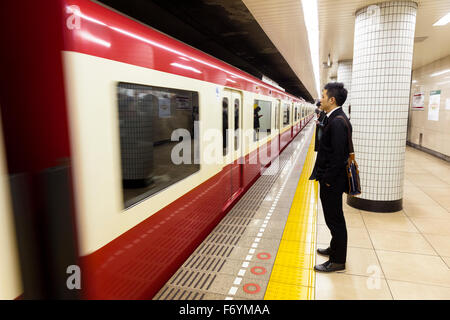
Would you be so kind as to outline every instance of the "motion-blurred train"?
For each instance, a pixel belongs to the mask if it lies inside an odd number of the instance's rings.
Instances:
[[[229,65],[100,4],[87,0],[53,0],[48,1],[29,1],[25,6],[19,1],[3,1],[0,8],[2,49],[0,55],[2,70],[0,94],[1,118],[0,129],[0,299],[24,298],[151,299],[252,184],[313,116],[314,106]],[[209,152],[222,161],[205,161]],[[174,154],[184,161],[173,163]],[[251,130],[252,136],[237,133]],[[186,148],[179,152],[180,143]]]

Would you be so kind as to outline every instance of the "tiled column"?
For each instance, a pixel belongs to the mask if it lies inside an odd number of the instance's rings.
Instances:
[[[346,101],[342,107],[343,111],[345,112],[348,117],[349,115],[349,104],[351,104],[351,97],[352,65],[353,62],[350,60],[346,60],[348,61],[339,61],[338,63],[337,78],[337,82],[342,83],[343,83],[345,88],[347,89],[348,93]]]
[[[394,1],[372,5],[357,11],[355,25],[352,82],[352,110],[353,140],[356,158],[359,165],[362,190],[362,194],[357,197],[347,196],[347,203],[351,206],[368,211],[389,212],[402,210],[405,150],[410,86],[417,4],[411,1]]]

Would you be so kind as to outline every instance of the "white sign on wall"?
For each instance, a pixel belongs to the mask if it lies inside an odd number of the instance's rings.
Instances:
[[[428,110],[428,120],[435,121],[439,121],[439,113],[440,101],[441,91],[440,90],[430,91],[429,103]]]
[[[450,110],[450,98],[448,98],[446,99],[445,108],[446,110]]]
[[[414,94],[412,102],[412,110],[424,110],[424,100],[425,96],[423,92],[418,93]]]

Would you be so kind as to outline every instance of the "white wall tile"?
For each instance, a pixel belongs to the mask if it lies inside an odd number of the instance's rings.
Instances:
[[[371,200],[396,200],[402,198],[403,175],[398,173],[403,172],[404,160],[404,148],[406,135],[409,98],[409,91],[415,21],[417,6],[414,2],[406,1],[395,1],[379,3],[381,25],[377,25],[372,18],[366,15],[366,9],[360,10],[357,14],[355,23],[354,52],[351,79],[351,87],[352,123],[354,127],[353,139],[356,155],[361,172],[361,182],[363,186],[361,198]],[[338,71],[338,81],[348,76],[342,64],[340,76]]]

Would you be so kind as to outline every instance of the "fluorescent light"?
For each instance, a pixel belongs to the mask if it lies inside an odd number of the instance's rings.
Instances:
[[[195,68],[181,64],[177,63],[171,63],[171,65],[177,67],[188,70],[198,73],[202,73],[202,72]]]
[[[443,26],[449,23],[450,23],[450,12],[449,12],[435,23],[434,22],[433,26]]]
[[[434,77],[437,76],[450,72],[450,69],[447,69],[431,74],[430,77]]]
[[[450,83],[450,81],[445,81],[436,83],[438,85],[440,85]]]
[[[80,32],[80,36],[84,39],[89,41],[103,46],[109,48],[111,47],[111,43],[94,36],[89,33],[85,31],[81,31],[83,32]]]
[[[318,15],[317,0],[302,0],[303,13],[305,25],[306,25],[313,68],[315,79],[317,92],[317,96],[320,97],[320,81],[319,58],[319,26]]]

